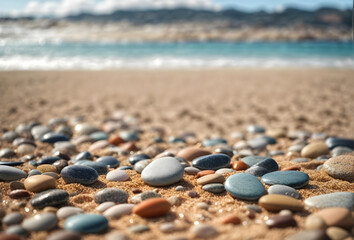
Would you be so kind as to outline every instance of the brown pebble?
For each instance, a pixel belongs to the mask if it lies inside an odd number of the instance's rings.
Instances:
[[[134,194],[137,194],[142,192],[142,190],[137,188],[133,188],[132,191]]]
[[[292,171],[290,170],[300,171],[301,167],[302,166],[294,165],[292,166],[291,166],[281,169],[281,171]]]
[[[157,217],[165,214],[170,211],[171,205],[171,204],[166,200],[162,198],[152,198],[143,201],[135,206],[134,207],[132,211],[133,213],[142,217]]]
[[[118,146],[119,145],[125,142],[124,141],[121,137],[117,136],[119,135],[112,134],[109,138],[108,142],[111,144]]]
[[[242,161],[237,161],[232,163],[232,167],[233,169],[238,171],[241,170],[245,170],[249,168],[249,166],[245,163]]]
[[[30,195],[26,190],[22,189],[16,189],[18,190],[14,190],[9,193],[10,198],[17,199],[23,198],[27,198],[31,196]]]
[[[66,160],[60,160],[56,161],[52,164],[55,168],[56,166],[57,172],[61,172],[61,171],[64,167],[68,166],[68,164]]]
[[[201,156],[210,155],[211,153],[212,152],[196,147],[187,147],[178,152],[177,156],[180,157],[181,157],[187,161],[191,161],[196,158]]]
[[[326,144],[327,143],[321,142],[312,142],[304,147],[301,151],[301,155],[302,157],[311,158],[316,158],[316,157],[328,154],[330,150]]]
[[[55,179],[55,180],[58,179],[59,179],[60,175],[54,172],[46,172],[41,175],[46,175],[51,177]]]
[[[346,208],[342,208],[337,207],[333,208],[327,208],[315,213],[316,216],[320,216],[325,222],[327,226],[345,227],[344,228],[353,226],[354,220],[350,210]]]
[[[188,194],[189,197],[194,198],[198,198],[201,196],[195,191],[189,191]]]
[[[254,219],[255,217],[255,212],[250,210],[249,210],[245,212],[246,216],[250,219]]]
[[[0,240],[22,240],[22,238],[16,235],[10,234],[0,234]]]
[[[53,233],[46,239],[49,240],[79,240],[81,239],[81,235],[79,233],[70,231],[61,230]]]
[[[301,211],[303,210],[303,206],[301,202],[302,201],[300,201],[288,196],[276,194],[270,194],[272,195],[267,195],[263,196],[259,199],[258,204],[263,207],[269,211],[279,211],[283,209],[287,209],[293,211]]]
[[[196,176],[198,178],[208,175],[213,174],[216,172],[213,170],[204,170],[199,172],[198,172]]]
[[[323,168],[327,173],[329,175],[337,179],[345,180],[350,182],[354,182],[354,155],[339,155],[341,156],[334,157],[330,159],[324,163]]]
[[[56,213],[58,210],[59,209],[51,206],[47,206],[49,207],[46,207],[42,210],[45,212],[51,212]]]
[[[138,147],[133,143],[135,142],[129,142],[125,143],[120,146],[122,150],[129,151],[137,151],[138,149]]]
[[[297,226],[297,222],[295,220],[292,215],[276,215],[278,216],[274,216],[265,221],[266,225],[270,228],[282,228],[291,227],[295,227]]]
[[[343,240],[350,236],[350,234],[345,230],[341,228],[337,227],[328,227],[326,231],[327,236],[332,240]]]
[[[45,175],[35,175],[27,178],[24,182],[25,187],[28,191],[35,192],[40,192],[49,189],[56,188],[56,181],[53,177]]]
[[[19,181],[13,181],[11,182],[10,183],[10,189],[13,190],[21,189],[25,189],[25,187],[23,183]]]
[[[326,229],[327,226],[324,220],[319,216],[312,214],[306,218],[305,225],[306,229],[311,230],[322,230]]]
[[[225,177],[223,175],[219,174],[211,174],[201,177],[197,180],[197,184],[200,185],[204,185],[212,183],[224,183],[225,179]]]
[[[225,224],[232,224],[237,225],[241,223],[241,219],[238,216],[234,215],[229,215],[231,216],[227,216],[220,219],[220,223]]]
[[[48,164],[44,164],[39,166],[38,165],[37,170],[43,173],[46,172],[56,172],[57,170],[55,166]]]

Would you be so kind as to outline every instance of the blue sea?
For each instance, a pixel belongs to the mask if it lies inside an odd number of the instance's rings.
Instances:
[[[44,70],[67,69],[85,69],[89,70],[112,69],[192,69],[215,68],[326,68],[354,68],[354,47],[352,42],[238,42],[234,43],[226,42],[189,42],[167,43],[154,43],[80,42],[65,42],[41,41],[37,42],[15,41],[0,41],[0,70]]]

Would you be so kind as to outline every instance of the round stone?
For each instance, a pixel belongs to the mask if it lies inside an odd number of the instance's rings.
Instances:
[[[43,208],[47,206],[54,206],[65,203],[67,202],[69,198],[69,194],[65,190],[57,189],[51,189],[39,193],[34,196],[31,201],[31,205],[35,208]]]
[[[142,173],[142,172],[146,167],[147,166],[151,163],[151,160],[142,160],[140,161],[135,164],[134,165],[134,170],[138,172],[138,173]]]
[[[235,171],[231,168],[223,168],[219,169],[214,173],[218,174],[222,174],[234,172]]]
[[[25,188],[29,191],[34,192],[40,192],[49,189],[56,188],[56,180],[53,178],[49,176],[43,175],[34,175],[36,176],[32,176],[25,179],[24,184]]]
[[[96,132],[101,130],[95,126],[92,125],[88,123],[80,123],[75,126],[75,132],[79,135],[91,135],[89,134]]]
[[[323,166],[324,166],[325,171],[331,176],[335,178],[352,182],[354,181],[354,155],[339,155],[341,156],[334,157],[325,162]]]
[[[277,184],[289,186],[295,188],[301,188],[307,185],[309,181],[309,177],[306,173],[299,171],[275,171],[277,172],[273,172],[266,174],[262,177],[262,181],[266,184],[269,185],[273,185]]]
[[[295,220],[292,215],[276,215],[278,216],[274,216],[265,221],[266,225],[270,228],[282,228],[291,227],[295,227],[297,226],[297,222]]]
[[[5,233],[7,234],[16,235],[21,237],[26,238],[29,236],[29,232],[20,225],[11,225],[13,226],[9,226],[6,230]],[[13,237],[11,240],[15,240]],[[1,240],[5,240],[4,238]]]
[[[312,142],[304,147],[301,151],[301,156],[302,156],[306,158],[315,158],[319,156],[328,154],[329,153],[329,149],[327,145],[323,142]]]
[[[12,149],[6,148],[2,149],[0,151],[0,158],[11,158],[17,155],[15,153]]]
[[[265,128],[261,126],[257,125],[250,125],[247,127],[247,131],[250,133],[254,134],[259,133],[263,133],[265,132]]]
[[[353,152],[353,150],[347,147],[335,147],[331,152],[332,157],[334,157],[342,155],[349,154]]]
[[[197,168],[193,167],[188,167],[184,168],[185,173],[189,175],[196,175],[201,171]]]
[[[290,161],[294,163],[299,163],[308,162],[308,159],[306,158],[296,158]]]
[[[9,184],[11,190],[24,189],[25,189],[24,183],[23,183],[19,181],[14,181],[10,182],[10,186]]]
[[[16,180],[27,177],[27,174],[23,171],[15,167],[8,166],[4,165],[0,165],[0,180],[5,181],[11,181]]]
[[[114,202],[105,202],[101,203],[98,207],[97,205],[96,210],[99,212],[103,212],[110,208],[111,207],[112,207],[117,204]]]
[[[49,127],[41,125],[36,125],[38,126],[34,126],[31,130],[31,133],[35,140],[40,140],[45,134],[50,132],[52,131]]]
[[[279,211],[285,209],[287,209],[293,211],[301,211],[304,209],[302,204],[301,201],[300,201],[288,196],[275,194],[270,194],[272,195],[266,195],[260,198],[258,202],[259,205],[263,207],[269,211]]]
[[[202,187],[203,190],[216,194],[221,193],[225,191],[225,188],[223,184],[221,183],[210,183],[212,184],[207,184]]]
[[[98,233],[102,232],[107,229],[108,225],[108,221],[107,218],[101,215],[97,214],[80,214],[72,216],[65,220],[64,226],[65,230],[69,231],[73,231],[81,233]]]
[[[17,138],[18,137],[20,136],[15,132],[13,131],[8,131],[6,132],[2,135],[1,140],[9,142],[11,142]]]
[[[114,219],[118,219],[123,216],[131,214],[132,210],[135,205],[133,204],[120,204],[111,207],[104,211],[104,216],[106,216],[108,218]]]
[[[124,131],[122,132],[121,132],[119,136],[126,142],[133,141],[139,141],[139,137],[137,133],[133,131]]]
[[[53,213],[47,213],[49,212],[45,213],[38,214],[28,219],[25,219],[22,225],[26,230],[30,232],[35,231],[43,231],[52,229],[56,227],[58,221],[56,215]]]
[[[101,131],[97,131],[97,132],[92,133],[88,136],[91,138],[95,140],[96,141],[104,140],[108,140],[109,136],[106,132]]]
[[[223,144],[227,144],[227,141],[225,139],[219,138],[213,138],[211,139],[207,139],[203,140],[202,145],[205,147],[210,147]]]
[[[299,194],[296,189],[293,188],[285,185],[279,185],[275,184],[277,185],[272,185],[268,190],[268,194],[277,194],[289,196],[298,199],[300,197]]]
[[[56,142],[63,141],[69,141],[69,137],[67,135],[60,133],[49,132],[49,133],[44,134],[42,138],[41,137],[41,142],[47,143],[51,143],[52,144]]]
[[[225,183],[225,189],[234,197],[247,200],[254,200],[259,198],[264,194],[265,190],[265,189],[262,183],[254,176],[250,174],[246,173],[236,173],[228,178]]]
[[[134,233],[142,233],[150,230],[150,229],[147,225],[141,224],[137,225],[134,225],[128,228],[128,231]]]
[[[248,156],[243,158],[242,157],[241,161],[245,163],[250,167],[251,167],[259,162],[260,162],[268,158],[269,157],[259,156]]]
[[[337,227],[329,227],[328,229],[327,227],[326,233],[329,238],[333,240],[343,240],[348,239],[346,238],[352,239],[349,233],[344,229]]]
[[[202,170],[216,170],[221,168],[225,168],[229,167],[230,163],[230,157],[224,154],[213,154],[209,155],[203,156],[197,158],[192,161],[193,167],[195,167]]]
[[[170,185],[177,182],[181,180],[184,174],[184,169],[181,164],[178,160],[172,157],[164,157],[155,160],[145,167],[141,174],[142,180],[147,184],[154,186],[165,186]]]
[[[129,176],[124,170],[116,169],[107,173],[106,178],[109,181],[125,181],[129,180],[130,177]]]
[[[170,222],[168,223],[164,223],[160,225],[160,228],[161,232],[166,233],[170,233],[176,230],[176,225],[174,223]]]
[[[75,163],[75,165],[78,165],[90,167],[96,170],[99,175],[103,175],[107,173],[108,171],[107,166],[104,164],[99,162],[87,160],[80,160]]]
[[[146,191],[140,194],[141,201],[142,200],[144,200],[152,198],[161,198],[161,195],[159,193],[152,191]]]
[[[38,170],[42,173],[49,172],[56,172],[56,170],[57,170],[55,166],[48,164],[44,164],[39,166],[38,165],[37,170]]]
[[[66,206],[61,208],[56,212],[57,217],[60,219],[65,219],[74,215],[83,213],[83,210],[81,208],[70,206]]]
[[[66,141],[59,141],[54,143],[54,147],[53,152],[61,151],[64,155],[65,154],[71,155],[76,153],[77,152],[76,147],[73,143]]]
[[[119,167],[120,164],[118,160],[117,159],[117,158],[110,156],[103,156],[99,158],[95,161],[102,163],[108,167],[110,168],[114,168]]]
[[[212,183],[224,183],[225,179],[223,175],[214,173],[216,174],[209,174],[199,178],[197,181],[197,184],[200,185],[204,185]]]
[[[81,236],[80,234],[76,232],[70,231],[60,230],[62,231],[58,231],[48,236],[47,240],[81,240]]]
[[[9,197],[13,198],[14,199],[26,198],[30,197],[30,195],[26,190],[22,189],[16,189],[18,190],[14,190],[9,193]]]
[[[129,161],[131,165],[135,165],[137,162],[148,159],[151,159],[149,155],[141,153],[142,154],[136,154],[129,157]]]
[[[324,230],[307,230],[295,234],[291,236],[286,238],[286,240],[321,240],[328,239],[328,238]]]
[[[16,150],[18,154],[22,155],[33,154],[36,148],[36,147],[30,144],[22,144],[16,149],[18,150]]]
[[[20,224],[22,222],[23,218],[22,214],[18,212],[13,212],[11,213],[6,215],[2,220],[3,223],[8,226],[11,225]]]
[[[133,208],[133,213],[142,217],[157,217],[165,214],[170,210],[171,206],[171,204],[166,200],[162,198],[151,198],[146,200],[145,200],[140,203]]]
[[[305,199],[304,203],[307,207],[314,208],[323,208],[340,207],[347,208],[351,210],[353,209],[354,205],[354,193],[350,192],[336,192],[334,193],[324,194],[312,197]]]
[[[63,179],[66,183],[80,183],[86,185],[92,184],[97,181],[98,177],[98,174],[96,170],[92,168],[87,166],[77,165],[73,165],[62,168],[61,175]]]
[[[218,232],[213,226],[205,224],[200,224],[192,226],[190,230],[192,234],[195,238],[210,238],[215,237],[219,234]]]
[[[346,208],[340,208],[336,207],[334,208],[327,208],[319,211],[314,214],[315,215],[321,217],[324,221],[327,226],[332,226],[345,228],[349,228],[353,226],[354,220],[354,219],[350,210]]]
[[[262,150],[265,149],[268,144],[267,140],[263,138],[253,138],[255,139],[251,139],[247,141],[248,146],[252,149],[258,150]]]
[[[128,193],[123,190],[114,188],[107,188],[100,191],[95,194],[95,201],[96,203],[111,202],[122,203],[126,203],[128,199]]]
[[[187,161],[191,161],[198,157],[208,155],[212,154],[210,153],[212,152],[202,149],[203,148],[193,147],[187,147],[178,152],[177,156],[180,157],[181,157]]]

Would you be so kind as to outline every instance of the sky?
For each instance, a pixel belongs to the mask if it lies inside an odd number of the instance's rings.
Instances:
[[[186,7],[198,9],[206,9],[219,10],[225,8],[236,8],[247,11],[255,11],[259,10],[274,11],[280,11],[287,6],[294,6],[305,9],[311,10],[323,6],[330,6],[345,9],[353,8],[353,0],[0,0],[0,14],[14,16],[35,16],[39,17],[43,16],[60,17],[76,14],[83,12],[89,12],[99,14],[109,13],[115,10],[124,9],[152,9],[169,8]]]

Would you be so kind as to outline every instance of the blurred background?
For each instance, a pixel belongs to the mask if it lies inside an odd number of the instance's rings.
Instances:
[[[354,68],[354,54],[352,40],[352,12],[353,2],[349,0],[236,0],[53,0],[0,1],[0,70],[16,70],[91,69],[131,69],[192,68],[227,68],[244,67],[276,68],[280,67],[339,68]]]

